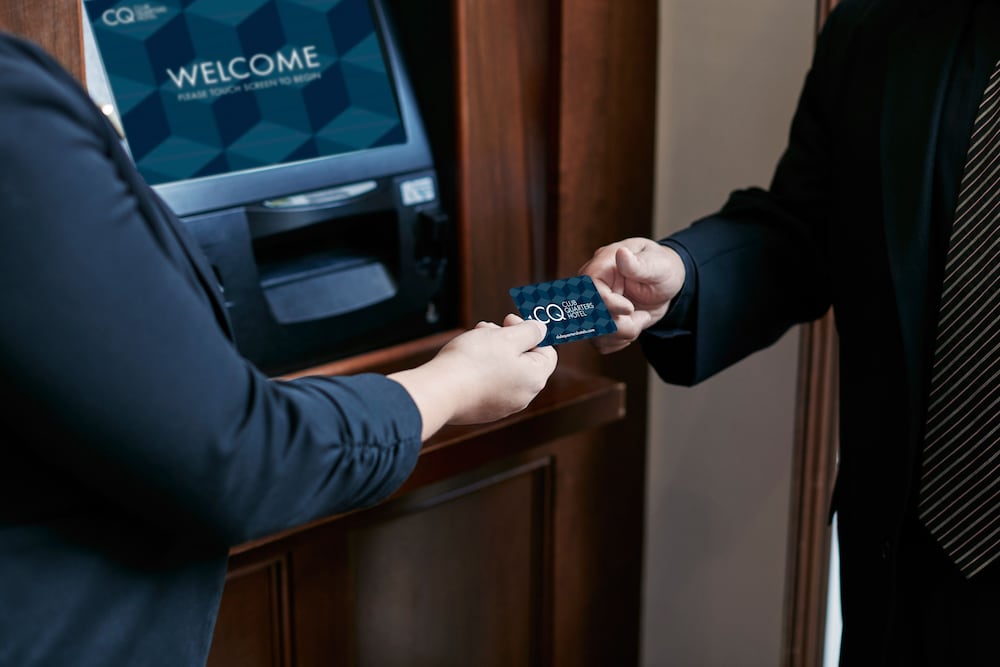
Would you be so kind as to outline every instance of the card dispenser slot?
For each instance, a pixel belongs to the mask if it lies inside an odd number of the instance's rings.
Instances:
[[[394,211],[381,211],[322,221],[281,233],[254,238],[253,243],[261,290],[275,320],[281,324],[305,323],[357,311],[393,298],[398,294],[398,225]]]
[[[276,320],[282,324],[302,323],[355,311],[392,298],[397,294],[397,285],[382,263],[373,259],[354,258],[350,263],[319,272],[309,272],[297,276],[274,279],[265,278],[262,282],[264,295]]]

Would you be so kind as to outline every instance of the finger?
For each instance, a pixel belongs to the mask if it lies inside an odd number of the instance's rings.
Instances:
[[[475,329],[489,328],[501,328],[497,324],[487,321],[481,321],[476,324]]]
[[[544,324],[536,320],[527,320],[503,328],[503,332],[521,352],[526,351],[534,347],[544,339],[547,329]]]
[[[594,279],[594,286],[604,303],[612,317],[623,315],[631,315],[635,308],[635,304],[627,297],[613,292],[605,281],[598,279]]]
[[[626,317],[619,317],[615,318],[615,323],[618,331],[608,336],[613,339],[624,339],[630,342],[636,339],[643,330],[643,324],[649,320],[649,315],[644,311],[637,311],[635,315]]]
[[[591,339],[591,343],[603,353],[607,353],[611,351],[617,351],[628,346],[637,340],[642,330],[632,318],[623,318],[615,320],[618,330],[614,333],[598,337]]]
[[[653,324],[653,318],[650,312],[646,310],[636,310],[631,316],[633,324],[637,327],[639,333],[640,333]]]
[[[505,317],[503,321],[503,326],[507,327],[516,324],[518,324],[524,321],[521,317],[513,313],[508,313]]]
[[[606,305],[610,314],[614,317],[625,316],[631,316],[635,311],[635,306],[632,301],[623,295],[613,293],[609,289],[602,293],[600,289],[598,290]]]

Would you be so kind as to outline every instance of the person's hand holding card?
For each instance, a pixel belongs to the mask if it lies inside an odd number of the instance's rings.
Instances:
[[[553,348],[537,346],[546,334],[546,328],[537,321],[525,321],[511,313],[505,319],[502,327],[490,322],[480,322],[474,329],[464,332],[446,344],[432,360],[418,367],[389,375],[407,389],[421,413],[425,438],[445,424],[484,423],[502,418],[525,408],[543,388],[556,366],[558,356]]]
[[[676,251],[647,238],[635,237],[599,248],[588,262],[581,267],[580,272],[592,278],[618,329],[611,335],[594,339],[593,344],[603,355],[626,348],[645,330],[663,318],[671,302],[681,290],[685,280],[685,270],[683,261]]]

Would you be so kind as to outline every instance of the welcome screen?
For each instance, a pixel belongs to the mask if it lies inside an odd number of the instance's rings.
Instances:
[[[85,6],[134,160],[145,179],[153,184],[274,165],[404,142],[405,135],[368,0],[164,0],[157,2],[122,2],[118,0],[85,0]]]

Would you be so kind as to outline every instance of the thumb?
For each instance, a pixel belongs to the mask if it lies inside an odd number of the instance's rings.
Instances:
[[[621,247],[616,252],[615,259],[618,272],[627,280],[643,283],[653,283],[661,281],[662,277],[657,275],[656,269],[639,254],[634,253],[633,251],[625,247]]]
[[[547,329],[544,324],[536,320],[523,320],[523,321],[506,326],[502,329],[505,334],[519,350],[524,351],[530,350],[536,346],[544,339]]]

